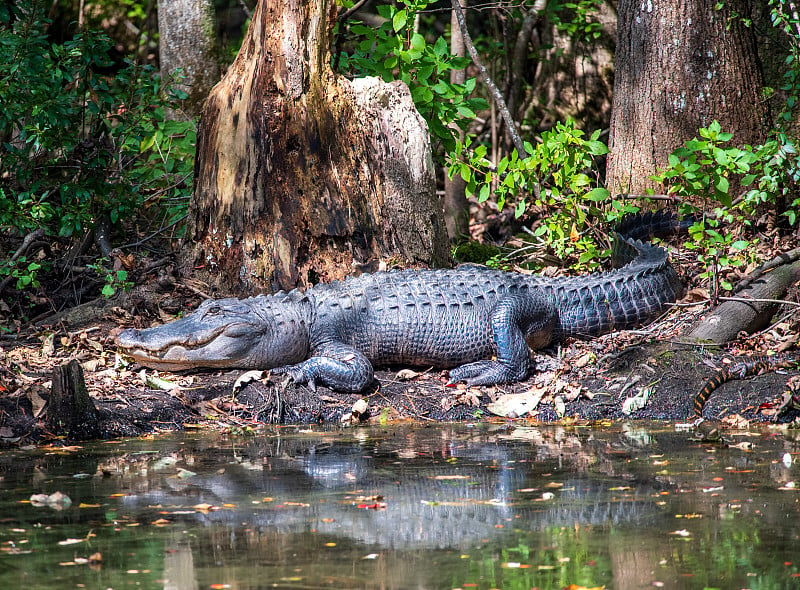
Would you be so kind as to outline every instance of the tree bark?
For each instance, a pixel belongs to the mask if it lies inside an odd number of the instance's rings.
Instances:
[[[763,77],[757,54],[753,29],[744,26],[738,16],[751,14],[749,0],[728,0],[720,10],[715,10],[716,0],[620,0],[615,63],[615,77],[606,186],[613,193],[642,193],[647,188],[662,189],[649,176],[666,165],[668,154],[696,135],[698,128],[707,126],[716,118],[724,130],[734,132],[734,142],[738,144],[756,144],[764,142],[770,123],[768,109],[762,95]]]
[[[199,114],[203,103],[212,87],[219,81],[220,72],[216,47],[216,39],[214,23],[214,8],[212,0],[159,0],[158,5],[159,51],[160,70],[163,79],[168,80],[178,68],[183,79],[175,85],[188,94],[188,98],[181,103],[182,113],[169,112],[172,118],[191,118]]]
[[[466,183],[459,175],[455,175],[452,179],[445,173],[444,182],[444,197],[445,219],[448,235],[451,241],[457,241],[469,236],[469,204],[466,197]],[[453,56],[466,57],[466,50],[455,12],[451,12],[451,46],[450,51]],[[454,84],[464,84],[466,79],[466,69],[450,70],[450,82]],[[464,130],[458,129],[459,138],[463,141],[464,137]],[[459,0],[462,7],[467,5],[467,0]]]
[[[404,263],[447,264],[450,258],[441,202],[436,195],[427,126],[414,107],[407,87],[401,81],[388,84],[374,78],[350,81],[334,74],[329,67],[330,32],[335,22],[335,0],[260,0],[237,58],[206,101],[199,127],[194,193],[190,209],[189,239],[196,243],[204,260],[219,269],[222,288],[240,293],[264,289],[287,288],[337,278],[386,258]]]
[[[86,386],[82,367],[78,361],[73,359],[66,364],[55,368],[53,372],[51,393],[47,402],[46,417],[46,426],[49,432],[58,435],[66,435],[75,440],[94,438],[98,436],[99,424],[99,413],[90,397]]]

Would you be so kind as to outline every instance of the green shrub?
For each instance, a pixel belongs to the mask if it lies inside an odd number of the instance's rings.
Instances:
[[[388,82],[400,79],[408,85],[416,108],[425,119],[434,138],[440,140],[448,150],[454,148],[456,135],[450,124],[454,123],[464,129],[476,116],[476,111],[489,108],[485,100],[471,96],[476,84],[475,78],[470,78],[463,84],[450,83],[450,71],[464,69],[471,60],[451,55],[445,37],[439,37],[432,43],[413,29],[414,19],[432,3],[428,0],[401,0],[396,4],[378,5],[376,9],[383,22],[378,28],[371,27],[359,22],[349,23],[339,31],[353,51],[340,53],[338,57],[339,70],[344,74],[354,76],[377,76]],[[344,4],[353,5],[352,0]]]
[[[589,229],[589,222],[599,217],[611,222],[622,214],[636,208],[618,203],[609,206],[609,192],[599,185],[598,157],[605,155],[609,149],[599,139],[600,131],[596,131],[587,139],[582,131],[576,128],[574,121],[568,119],[542,134],[541,141],[534,145],[526,142],[525,146],[529,156],[521,159],[515,150],[508,156],[502,158],[495,168],[486,157],[488,149],[485,145],[479,145],[472,149],[469,138],[448,155],[450,176],[460,175],[467,184],[467,195],[477,195],[479,203],[493,199],[501,210],[507,205],[513,206],[516,218],[532,209],[541,218],[533,233],[534,237],[543,240],[560,259],[577,258],[570,261],[577,267],[596,266],[599,258],[604,252]]]
[[[21,0],[0,6],[0,170],[0,230],[21,236],[36,228],[43,228],[47,236],[80,237],[102,220],[114,223],[135,218],[150,206],[164,207],[173,220],[184,214],[190,193],[195,139],[195,122],[181,123],[165,120],[164,111],[175,97],[167,94],[154,68],[130,63],[115,63],[108,57],[112,44],[106,35],[93,31],[81,32],[65,43],[53,43],[47,35],[48,20],[43,15],[45,4]],[[0,268],[9,269],[8,261],[0,261]],[[36,285],[32,280],[17,287]]]
[[[670,154],[667,166],[650,178],[667,186],[668,192],[685,198],[683,206],[685,212],[694,213],[701,207],[711,213],[697,221],[690,230],[690,239],[685,246],[698,252],[698,259],[707,268],[701,276],[712,278],[712,292],[718,287],[731,291],[733,284],[721,277],[723,271],[742,266],[752,258],[751,241],[735,238],[732,233],[720,230],[721,225],[735,223],[746,227],[760,206],[766,205],[775,211],[784,208],[784,201],[788,206],[782,213],[792,225],[796,222],[800,199],[792,199],[800,173],[794,144],[783,134],[763,145],[738,147],[732,144],[733,134],[723,131],[716,120],[707,127],[699,129],[698,135]]]

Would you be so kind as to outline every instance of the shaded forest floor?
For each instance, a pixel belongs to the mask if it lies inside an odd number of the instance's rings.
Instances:
[[[680,344],[678,335],[701,311],[687,306],[672,310],[665,318],[643,329],[607,335],[587,342],[569,342],[562,347],[534,354],[536,370],[530,379],[522,383],[484,388],[445,387],[446,373],[439,370],[382,369],[376,372],[376,386],[361,395],[339,394],[321,387],[316,391],[264,374],[229,371],[194,372],[190,374],[159,374],[134,364],[126,364],[115,352],[113,338],[122,326],[147,324],[160,319],[136,311],[136,296],[124,296],[121,301],[100,301],[71,314],[71,321],[80,325],[31,328],[0,339],[0,389],[0,445],[15,445],[57,438],[43,426],[54,368],[76,358],[83,366],[88,391],[100,411],[102,437],[135,436],[150,432],[192,428],[253,429],[264,423],[333,423],[353,425],[359,422],[501,420],[556,421],[580,424],[612,420],[641,419],[689,423],[694,420],[692,400],[707,378],[733,357],[749,353],[740,345],[721,352]],[[778,410],[790,377],[798,371],[774,371],[728,382],[715,391],[705,407],[705,417],[738,427],[752,421],[800,424],[797,409]],[[757,350],[776,349],[782,339],[780,326],[746,342]],[[176,289],[162,295],[185,309],[195,308],[202,297]],[[648,395],[642,408],[625,413],[626,400],[638,396]]]

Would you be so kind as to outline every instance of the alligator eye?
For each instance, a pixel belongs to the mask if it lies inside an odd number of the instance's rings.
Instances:
[[[211,305],[206,312],[207,315],[216,315],[220,313],[222,308],[218,305]]]

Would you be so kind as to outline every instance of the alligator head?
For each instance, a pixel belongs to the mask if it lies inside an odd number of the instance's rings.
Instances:
[[[141,330],[127,328],[116,337],[116,344],[121,350],[141,364],[155,369],[173,371],[197,368],[249,368],[266,369],[300,362],[307,357],[309,346],[307,312],[307,300],[292,293],[278,296],[262,296],[246,299],[206,300],[192,313],[183,318],[163,325]]]

